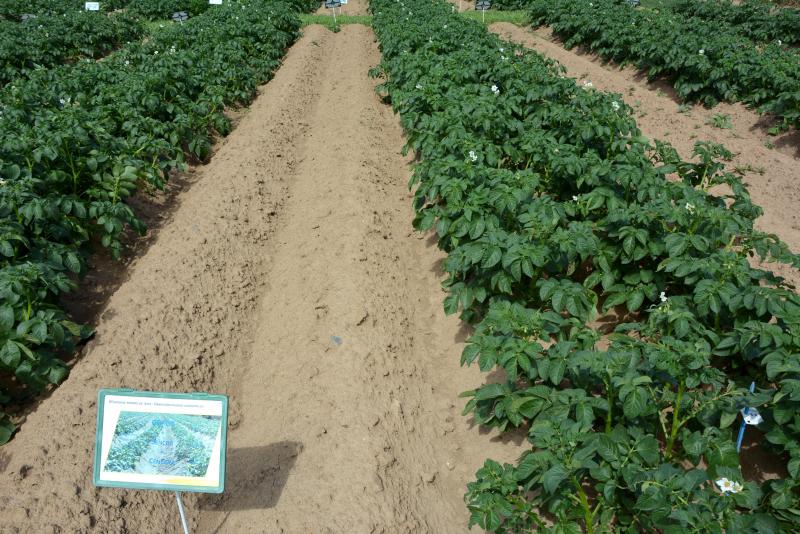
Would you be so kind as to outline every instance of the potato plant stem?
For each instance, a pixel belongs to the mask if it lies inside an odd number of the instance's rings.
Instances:
[[[589,503],[588,498],[577,478],[573,476],[572,481],[578,493],[579,499],[584,512],[584,519],[586,526],[586,530],[587,534],[594,534],[593,515]]]
[[[605,423],[605,433],[608,434],[611,432],[612,424],[613,400],[613,389],[611,385],[610,381],[606,381],[605,384],[607,392],[608,411],[607,411]]]
[[[665,456],[667,459],[671,459],[674,445],[681,422],[679,418],[680,408],[685,387],[685,382],[683,378],[679,382],[675,404],[673,408],[672,426],[665,451]]]

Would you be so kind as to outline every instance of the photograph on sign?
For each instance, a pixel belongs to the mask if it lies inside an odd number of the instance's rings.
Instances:
[[[88,11],[99,11],[100,7],[100,3],[98,2],[86,2],[85,5],[85,10]]]
[[[208,492],[222,492],[224,486],[227,416],[227,397],[218,395],[154,393],[125,390],[101,390],[99,398],[94,473],[95,485],[102,486]]]

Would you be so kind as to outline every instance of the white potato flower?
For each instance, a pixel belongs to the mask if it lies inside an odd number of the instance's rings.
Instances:
[[[716,484],[723,493],[724,494],[731,493],[735,494],[743,490],[743,485],[738,482],[729,480],[728,478],[723,477],[715,481]]]

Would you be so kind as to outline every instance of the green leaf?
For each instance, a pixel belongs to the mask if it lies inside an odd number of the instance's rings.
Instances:
[[[623,410],[626,417],[631,418],[636,418],[646,412],[648,397],[646,391],[641,388],[634,388],[631,392],[625,399],[623,403]]]
[[[486,268],[490,268],[498,264],[502,257],[502,252],[500,248],[495,246],[491,248],[489,254],[483,262],[482,267]]]
[[[629,311],[632,312],[637,311],[641,306],[644,300],[644,294],[641,290],[637,290],[628,295],[626,304]]]
[[[7,443],[10,439],[16,429],[15,425],[13,425],[8,417],[1,413],[0,414],[0,445]]]
[[[0,330],[9,331],[13,328],[15,320],[15,316],[14,311],[12,307],[8,305],[2,305],[0,308]]]
[[[476,390],[475,397],[476,400],[485,400],[499,397],[503,396],[507,394],[508,390],[506,386],[502,384],[489,384],[483,386]]]
[[[79,273],[81,269],[81,264],[77,255],[73,252],[68,252],[65,257],[65,264],[68,269],[74,273]]]
[[[559,463],[554,465],[543,474],[543,486],[546,492],[552,495],[558,487],[569,475],[570,472],[563,464]]]

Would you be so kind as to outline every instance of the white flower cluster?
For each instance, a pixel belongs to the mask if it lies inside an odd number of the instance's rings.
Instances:
[[[686,202],[688,203],[685,204],[685,208],[690,214],[694,214],[696,208],[694,204]]]
[[[587,80],[588,81],[584,81],[583,86],[585,88],[592,88],[594,87],[592,82]]]
[[[613,109],[615,112],[619,111],[621,107],[619,103],[615,101],[613,101],[611,105]]]
[[[476,162],[478,158],[478,157],[474,150],[470,150],[469,153],[469,157],[472,162]]]
[[[497,85],[494,85],[494,83],[491,87],[491,91],[496,95],[498,95],[500,94],[500,90]]]

